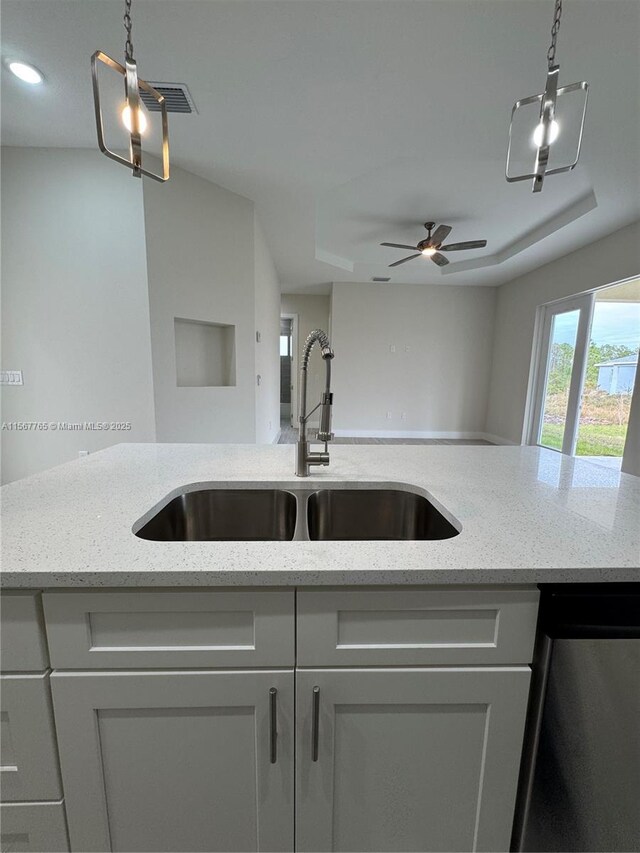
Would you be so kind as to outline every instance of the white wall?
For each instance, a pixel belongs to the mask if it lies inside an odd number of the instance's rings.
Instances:
[[[2,420],[43,422],[130,421],[132,431],[2,431],[2,478],[5,483],[75,458],[80,450],[94,451],[122,441],[151,441],[155,440],[142,190],[142,183],[95,151],[22,148],[3,148],[2,157],[2,368],[24,370],[24,386],[2,388]]]
[[[261,377],[260,385],[256,385],[255,393],[256,443],[271,443],[277,438],[279,431],[280,406],[279,402],[280,382],[279,343],[280,317],[280,286],[278,276],[262,229],[256,216],[254,224],[255,292],[255,320],[256,330],[260,332],[260,342],[256,343],[255,356],[255,373]]]
[[[634,223],[595,243],[539,268],[532,272],[498,288],[493,360],[486,429],[488,433],[518,444],[523,440],[525,409],[532,352],[536,310],[539,305],[615,282],[640,273],[640,223]]]
[[[299,373],[301,353],[304,343],[309,333],[318,328],[330,333],[331,320],[329,296],[300,295],[296,294],[282,294],[281,303],[281,313],[286,314],[298,314],[298,354],[297,369]],[[313,409],[319,400],[324,389],[325,373],[325,367],[316,344],[312,353],[308,370],[308,387],[307,398],[309,410]],[[296,419],[298,406],[298,378],[296,374],[293,382],[295,395],[292,399],[292,409]],[[310,426],[319,426],[319,412],[309,419]]]
[[[162,442],[253,442],[256,435],[254,237],[254,206],[252,202],[177,167],[172,167],[171,179],[164,185],[149,180],[144,183],[144,205],[157,437]],[[235,325],[236,357],[236,387],[178,387],[176,379],[174,317],[192,320]]]
[[[359,434],[469,437],[483,434],[485,423],[496,293],[494,288],[478,287],[376,284],[368,283],[334,284],[332,298],[332,342],[335,352],[333,365],[334,415],[333,425],[338,434]]]

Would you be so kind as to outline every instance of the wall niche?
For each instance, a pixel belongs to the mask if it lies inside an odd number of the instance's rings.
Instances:
[[[235,325],[180,318],[175,317],[174,322],[177,387],[215,387],[236,386]]]

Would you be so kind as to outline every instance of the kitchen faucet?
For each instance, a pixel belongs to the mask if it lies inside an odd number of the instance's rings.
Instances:
[[[331,361],[334,356],[329,340],[325,332],[320,329],[314,329],[307,337],[303,349],[300,371],[299,414],[299,437],[296,447],[296,475],[301,477],[310,476],[310,465],[328,465],[330,461],[328,450],[328,442],[332,439],[331,426],[331,409],[333,396],[330,389],[331,371]],[[307,394],[308,364],[312,348],[317,342],[320,346],[322,358],[325,362],[325,389],[317,406],[307,414]],[[318,439],[324,442],[325,448],[323,452],[310,452],[307,436],[307,423],[310,416],[321,406],[320,425],[318,432]]]

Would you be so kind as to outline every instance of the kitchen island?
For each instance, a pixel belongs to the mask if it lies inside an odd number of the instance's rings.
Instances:
[[[640,478],[556,452],[533,447],[332,446],[330,467],[302,480],[295,477],[292,446],[122,444],[2,488],[2,585],[7,588],[46,587],[391,584],[508,584],[560,582],[631,581],[640,580]],[[182,490],[226,485],[235,482],[262,487],[324,488],[345,483],[410,488],[423,493],[462,529],[459,536],[439,541],[279,542],[158,542],[142,540],[131,532]]]
[[[329,468],[303,480],[294,477],[291,446],[121,445],[2,488],[2,672],[3,754],[3,850],[18,838],[28,851],[465,850],[507,850],[510,846],[535,643],[540,584],[633,581],[640,579],[640,479],[536,447],[335,446]],[[182,493],[215,488],[290,491],[288,541],[162,541],[153,520]],[[376,489],[425,497],[441,517],[440,539],[313,541],[300,521],[314,492],[348,489],[354,492]]]

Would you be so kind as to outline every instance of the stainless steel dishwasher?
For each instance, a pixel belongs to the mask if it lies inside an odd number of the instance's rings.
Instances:
[[[640,584],[553,585],[543,588],[536,659],[512,845],[512,850],[551,853],[562,851],[634,851],[640,851]]]

